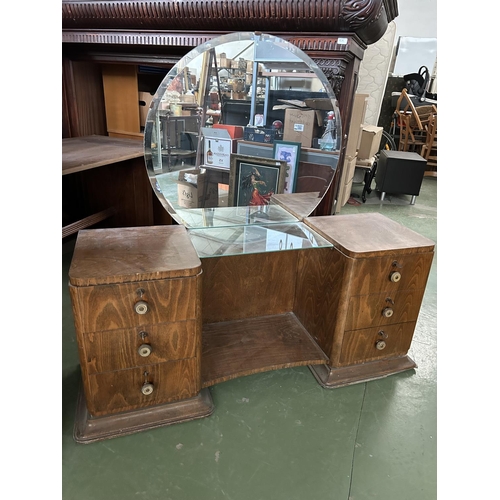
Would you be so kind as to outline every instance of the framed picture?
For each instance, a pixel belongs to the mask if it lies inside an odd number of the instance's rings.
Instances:
[[[282,194],[284,191],[284,186],[287,167],[286,161],[232,153],[231,156],[231,162],[230,166],[228,202],[229,206],[256,206],[269,205],[272,194]]]
[[[295,192],[296,178],[300,157],[301,143],[285,141],[274,141],[273,152],[273,158],[279,160],[283,160],[287,162],[288,168],[285,180],[284,193],[291,193]]]

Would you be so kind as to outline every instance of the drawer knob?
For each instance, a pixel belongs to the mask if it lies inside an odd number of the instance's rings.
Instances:
[[[144,383],[141,389],[141,392],[145,395],[149,395],[153,393],[154,388],[152,383]]]
[[[147,357],[151,354],[152,350],[152,349],[151,345],[147,344],[143,344],[139,347],[138,351],[139,355],[143,357]]]
[[[134,308],[134,309],[136,313],[141,315],[146,314],[148,310],[148,306],[147,302],[143,301],[139,301],[135,303]]]
[[[401,273],[397,271],[395,271],[390,274],[390,281],[396,283],[400,281],[401,277]]]
[[[388,307],[386,307],[382,312],[383,316],[387,318],[393,317],[392,316],[394,312],[392,308]]]
[[[375,345],[378,350],[383,350],[386,346],[386,342],[382,340],[380,340],[376,342],[376,345]]]

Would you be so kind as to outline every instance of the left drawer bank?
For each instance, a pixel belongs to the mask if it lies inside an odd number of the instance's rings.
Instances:
[[[143,227],[82,230],[78,234],[69,274],[69,286],[72,303],[82,376],[82,389],[79,395],[73,436],[77,442],[86,443],[207,416],[213,412],[213,404],[208,389],[201,389],[201,263],[183,226],[149,226]]]

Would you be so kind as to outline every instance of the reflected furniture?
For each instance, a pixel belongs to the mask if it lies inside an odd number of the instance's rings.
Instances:
[[[433,256],[434,243],[378,213],[322,217],[306,217],[302,221],[283,215],[281,222],[267,224],[255,217],[255,224],[187,229],[182,226],[159,226],[128,228],[90,229],[79,231],[69,274],[83,384],[75,420],[74,437],[78,443],[88,443],[210,415],[214,409],[208,387],[241,376],[295,366],[309,366],[322,387],[332,388],[383,377],[416,367],[408,353]]]

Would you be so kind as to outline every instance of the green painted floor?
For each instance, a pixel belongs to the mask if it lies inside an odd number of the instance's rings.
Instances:
[[[211,388],[216,411],[207,418],[86,445],[76,444],[72,437],[79,378],[79,365],[67,278],[73,248],[70,241],[63,246],[62,273],[63,324],[62,361],[63,376],[62,431],[62,499],[67,500],[308,500],[314,498],[325,500],[434,500],[437,496],[437,396],[436,340],[437,292],[436,271],[437,249],[410,352],[419,367],[415,370],[369,382],[332,390],[322,389],[307,367],[293,368],[249,376],[219,384]],[[413,206],[409,205],[410,196],[387,197],[381,204],[378,192],[372,191],[364,205],[345,205],[340,214],[379,212],[437,242],[437,179],[424,177],[420,195]],[[352,191],[361,195],[361,185],[355,184]]]

